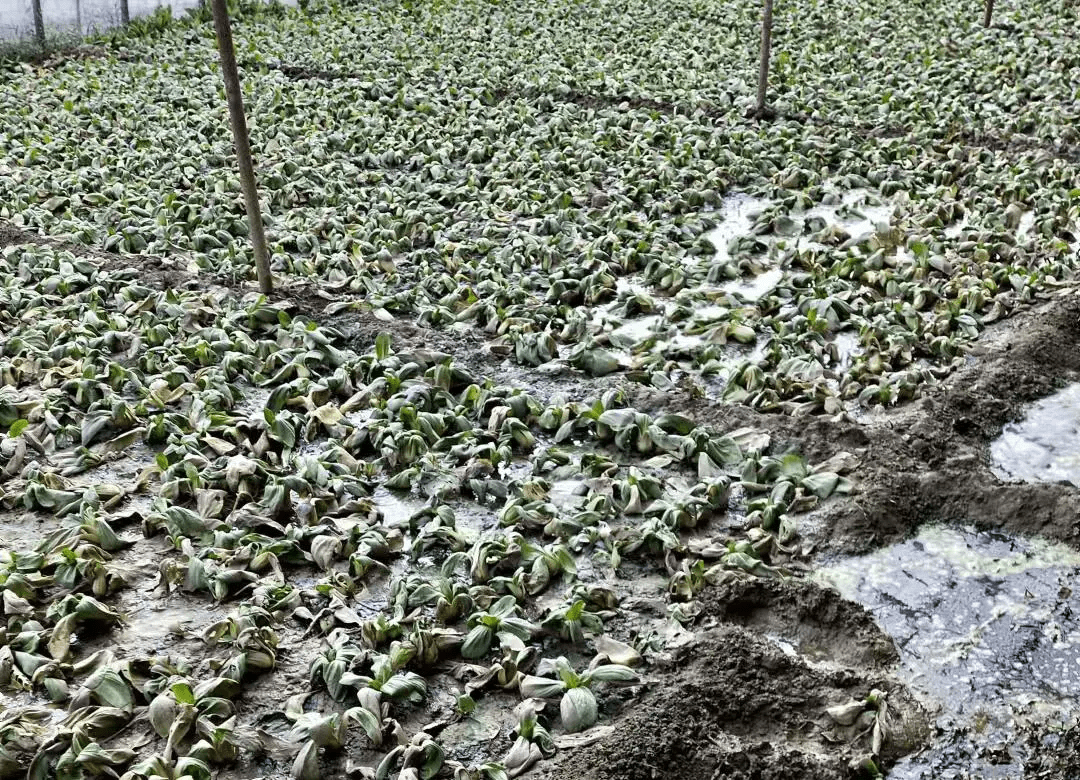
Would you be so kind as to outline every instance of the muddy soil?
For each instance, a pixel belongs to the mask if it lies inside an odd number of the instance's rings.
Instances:
[[[325,316],[326,295],[297,282],[282,291],[297,311],[341,332],[352,347],[365,350],[380,332],[391,332],[397,352],[425,350],[450,353],[476,373],[529,386],[541,399],[566,388],[578,394],[623,386],[641,411],[679,411],[724,430],[748,426],[771,434],[775,451],[795,447],[816,463],[846,451],[858,458],[852,496],[830,501],[814,512],[808,547],[822,557],[865,552],[909,537],[924,523],[962,521],[976,527],[1051,538],[1080,549],[1080,490],[1068,484],[1005,483],[991,472],[990,443],[1029,404],[1080,377],[1080,297],[1074,289],[1063,290],[989,329],[973,347],[968,364],[908,406],[852,417],[805,419],[762,414],[746,407],[711,404],[681,386],[662,393],[615,376],[596,380],[557,365],[539,372],[514,366],[477,330],[433,330],[402,320],[384,321],[363,310]],[[837,726],[826,714],[827,707],[865,698],[874,688],[886,692],[894,729],[877,759],[882,769],[930,741],[929,715],[897,676],[897,648],[863,608],[814,583],[753,580],[707,588],[692,635],[649,674],[638,698],[618,694],[600,703],[616,730],[599,732],[595,744],[563,750],[532,774],[553,780],[577,778],[842,778],[860,775],[859,762],[871,755],[870,736]],[[240,717],[252,725],[301,686],[310,644],[296,638],[282,647],[283,671],[264,677],[251,691]],[[1077,728],[1060,733],[1029,732],[1028,778],[1076,777]],[[253,291],[255,286],[190,274],[179,261],[159,264],[143,280],[161,288],[222,284]],[[122,268],[147,261],[64,245],[68,249]],[[0,224],[0,246],[25,241],[55,243]],[[268,766],[251,764],[229,776],[248,777],[266,773]]]
[[[858,757],[855,745],[820,752],[826,732],[818,718],[824,707],[867,683],[888,687],[893,700],[910,702],[908,740],[882,756],[883,769],[902,754],[927,746],[929,735],[925,714],[895,678],[896,648],[867,613],[829,589],[758,581],[705,594],[706,616],[723,624],[698,635],[695,645],[683,650],[616,731],[595,747],[559,756],[549,778],[682,778],[857,777],[848,760]],[[848,451],[860,459],[851,476],[857,487],[850,497],[831,501],[815,512],[812,532],[820,558],[869,551],[902,540],[928,522],[960,522],[1024,536],[1044,536],[1080,549],[1080,492],[1070,484],[1004,482],[991,471],[990,445],[1027,405],[1080,378],[1080,296],[1071,288],[1040,302],[1006,322],[991,327],[974,346],[966,366],[907,406],[873,413],[860,420],[794,419],[758,413],[745,407],[708,406],[679,392],[637,391],[635,401],[644,410],[675,407],[724,429],[749,426],[769,432],[777,446],[795,445],[815,463]],[[1076,778],[1077,727],[1061,733],[1035,728],[1026,735],[1031,747],[1024,775],[1033,778]],[[786,630],[791,656],[768,640]]]

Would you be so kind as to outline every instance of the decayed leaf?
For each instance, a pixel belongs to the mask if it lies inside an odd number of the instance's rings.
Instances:
[[[606,636],[602,635],[593,638],[593,644],[598,655],[604,656],[614,664],[626,666],[634,666],[640,663],[642,659],[639,653],[632,646]]]
[[[71,636],[76,626],[77,614],[69,614],[60,619],[53,628],[48,644],[49,653],[54,659],[61,660],[65,659],[68,653],[71,641]]]
[[[302,746],[293,763],[291,775],[294,780],[320,780],[321,776],[318,759],[318,748],[314,741],[309,740]]]

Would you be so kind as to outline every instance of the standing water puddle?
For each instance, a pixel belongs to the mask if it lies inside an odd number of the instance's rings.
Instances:
[[[716,215],[719,219],[719,224],[705,235],[712,244],[716,251],[715,261],[720,262],[730,259],[729,245],[731,241],[750,234],[759,213],[770,205],[770,201],[743,193],[731,193],[724,198]]]
[[[756,301],[773,290],[783,278],[783,271],[778,268],[772,268],[756,276],[746,279],[735,279],[720,286],[726,292],[739,294],[748,301]]]
[[[938,735],[932,747],[899,763],[890,773],[889,778],[1013,778],[1023,776],[1025,725],[1037,726],[1040,733],[1068,720],[1080,693],[1080,591],[1074,595],[1073,586],[1080,567],[1080,554],[1063,545],[965,529],[938,526],[924,528],[917,537],[866,556],[837,562],[822,569],[816,576],[837,588],[844,596],[864,605],[895,641],[902,660],[901,677],[938,709]]]
[[[1065,481],[1080,486],[1080,384],[1075,384],[1032,405],[1023,421],[1006,425],[1002,434],[991,446],[992,472],[1000,478],[1007,480],[1058,482]]]

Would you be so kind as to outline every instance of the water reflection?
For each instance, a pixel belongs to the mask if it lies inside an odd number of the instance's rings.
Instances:
[[[1025,723],[1043,729],[1067,719],[1080,693],[1080,594],[1073,591],[1080,554],[1063,545],[959,528],[928,527],[915,538],[862,557],[848,559],[825,567],[817,576],[867,608],[896,643],[901,656],[906,681],[939,708],[939,741],[921,754],[904,760],[890,772],[890,778],[1017,778],[1026,757],[1020,740]]]

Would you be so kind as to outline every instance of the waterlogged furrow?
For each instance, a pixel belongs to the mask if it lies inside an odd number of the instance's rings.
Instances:
[[[438,733],[488,700],[518,721],[516,744],[485,759],[516,775],[555,749],[555,736],[593,726],[608,688],[639,683],[670,627],[697,615],[694,598],[706,583],[739,576],[778,576],[797,558],[794,514],[850,487],[844,478],[790,453],[769,454],[770,437],[751,431],[718,432],[674,413],[654,417],[626,407],[619,391],[580,401],[557,397],[544,405],[526,391],[473,376],[439,352],[397,354],[386,333],[363,355],[345,346],[341,333],[289,315],[254,295],[154,290],[140,285],[133,270],[112,271],[63,250],[16,244],[0,251],[5,340],[0,348],[0,451],[4,454],[0,506],[12,528],[40,518],[50,530],[35,543],[6,541],[0,566],[4,620],[0,657],[0,687],[17,694],[0,721],[3,776],[30,765],[32,776],[208,777],[215,768],[265,755],[302,778],[319,776],[320,757],[359,741],[377,775],[420,767],[425,777],[445,765],[467,771],[459,745],[441,743]],[[287,726],[270,732],[238,714],[237,697],[277,670],[284,636],[309,681],[279,712]],[[650,576],[668,616],[645,619],[621,609],[620,576]],[[718,523],[732,505],[746,513],[741,532]],[[537,720],[539,700],[559,701],[558,716]],[[511,715],[514,696],[527,702]]]

